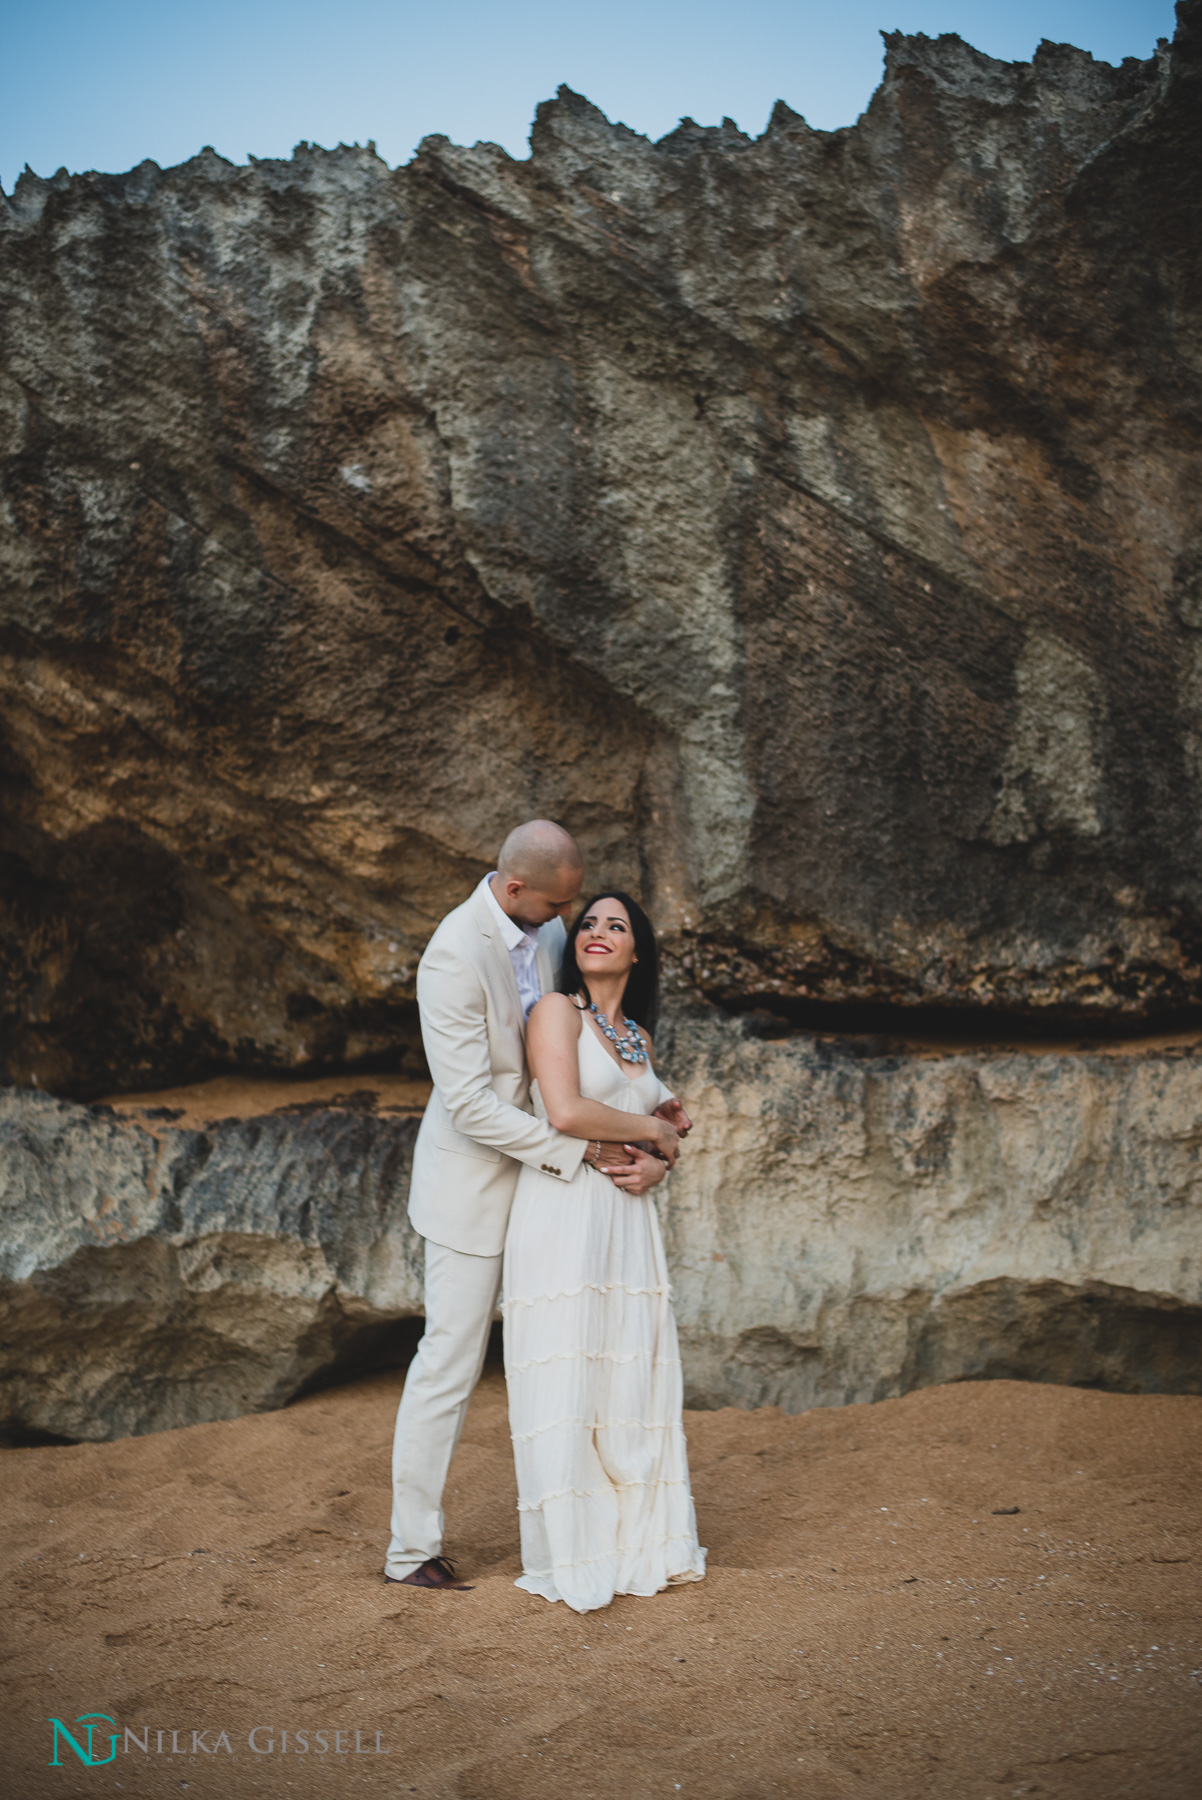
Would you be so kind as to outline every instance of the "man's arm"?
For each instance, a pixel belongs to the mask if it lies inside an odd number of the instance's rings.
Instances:
[[[418,968],[417,989],[423,1042],[431,1074],[456,1132],[570,1182],[587,1149],[586,1141],[565,1135],[533,1115],[501,1100],[490,1087],[492,1072],[487,1026],[485,993],[479,977],[462,958],[438,946],[429,947]]]

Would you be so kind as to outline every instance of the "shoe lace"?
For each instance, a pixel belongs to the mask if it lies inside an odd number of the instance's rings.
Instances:
[[[455,1566],[452,1560],[445,1556],[440,1555],[429,1559],[448,1579],[455,1580],[456,1573]]]

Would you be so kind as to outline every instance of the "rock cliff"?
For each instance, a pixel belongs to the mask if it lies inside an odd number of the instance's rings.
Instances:
[[[0,1007],[7,1078],[82,1097],[226,1067],[288,1068],[410,1058],[414,965],[433,922],[481,872],[513,819],[548,812],[577,832],[594,873],[640,888],[668,936],[677,986],[723,1004],[792,1010],[870,1002],[1127,1025],[1192,1012],[1202,999],[1202,594],[1199,287],[1202,6],[1189,0],[1172,45],[1116,69],[1047,43],[1030,64],[1001,65],[952,38],[888,37],[884,83],[853,128],[816,133],[782,103],[761,138],[688,122],[653,145],[567,90],[539,109],[527,162],[433,138],[400,170],[357,146],[235,168],[208,150],[177,169],[23,179],[0,205],[0,854]]]
[[[336,1372],[346,1358],[359,1370],[377,1357],[402,1362],[417,1338],[396,1323],[421,1312],[421,1247],[404,1212],[416,1117],[385,1094],[359,1091],[240,1106],[223,1116],[190,1119],[178,1105],[158,1105],[126,1115],[29,1094],[0,1093],[0,1433],[19,1442],[44,1438],[93,1439],[136,1434],[282,1406],[316,1376]]]
[[[1004,1376],[1152,1392],[1197,1392],[1202,1368],[1202,1242],[1198,1229],[1202,1057],[1187,1045],[1091,1053],[967,1052],[905,1056],[782,1030],[767,1014],[732,1024],[712,1011],[674,1023],[670,1071],[700,1122],[660,1199],[690,1406],[782,1404],[787,1410],[884,1398],[940,1381]],[[177,1097],[114,1111],[27,1093],[0,1096],[0,1431],[15,1437],[103,1438],[229,1417],[282,1404],[316,1379],[405,1357],[421,1307],[421,1247],[403,1212],[416,1115],[384,1090],[256,1102],[253,1084],[235,1116],[181,1115]]]
[[[1001,1374],[1168,1390],[1198,1386],[1200,1059],[1185,1029],[1202,1021],[1202,2],[1187,0],[1172,45],[1115,69],[1046,43],[1029,65],[998,64],[955,39],[888,37],[885,81],[856,126],[820,134],[781,104],[761,138],[690,122],[652,145],[565,89],[537,113],[528,161],[432,137],[401,170],[356,146],[234,168],[209,150],[177,169],[23,179],[0,203],[0,1077],[14,1085],[0,1103],[0,1410],[16,1432],[98,1437],[273,1406],[351,1359],[391,1354],[420,1301],[419,1252],[403,1216],[413,1109],[383,1104],[376,1079],[419,1079],[414,967],[433,924],[483,873],[508,826],[538,812],[562,819],[585,847],[590,876],[641,891],[665,936],[670,1002],[661,1044],[700,1127],[663,1203],[692,1402],[840,1403],[946,1379]],[[353,1103],[278,1102],[223,1121],[86,1103],[228,1071],[341,1072]],[[1093,1045],[1037,1054],[996,1043],[1055,1030]],[[1173,1028],[1178,1043],[1105,1049],[1103,1038]]]

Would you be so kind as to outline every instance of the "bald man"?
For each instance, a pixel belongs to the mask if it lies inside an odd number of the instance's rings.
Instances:
[[[423,1040],[435,1086],[417,1135],[408,1214],[425,1241],[425,1331],[405,1383],[394,1436],[392,1536],[385,1567],[386,1579],[426,1588],[461,1588],[443,1551],[442,1498],[447,1472],[483,1362],[501,1277],[504,1237],[521,1162],[569,1183],[585,1157],[594,1163],[628,1160],[619,1147],[588,1144],[560,1133],[532,1114],[525,1051],[525,1020],[538,997],[556,986],[566,939],[563,918],[579,897],[583,873],[581,855],[569,834],[551,821],[537,820],[518,827],[504,841],[495,871],[439,925],[418,966],[417,988]]]

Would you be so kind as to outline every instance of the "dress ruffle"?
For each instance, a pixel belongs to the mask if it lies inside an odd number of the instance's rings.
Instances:
[[[564,1426],[574,1425],[587,1426],[594,1432],[615,1429],[633,1428],[650,1431],[681,1430],[680,1425],[634,1419],[591,1421],[582,1416],[562,1418],[541,1423],[526,1433],[511,1433],[514,1443],[529,1441],[535,1437]]]
[[[532,1306],[562,1300],[578,1299],[586,1292],[608,1293],[620,1291],[631,1296],[648,1295],[658,1297],[668,1291],[659,1286],[649,1287],[635,1287],[625,1283],[608,1282],[610,1283],[587,1282],[570,1289],[564,1289],[532,1296],[516,1296],[503,1298],[500,1310],[504,1313],[519,1306]]]

